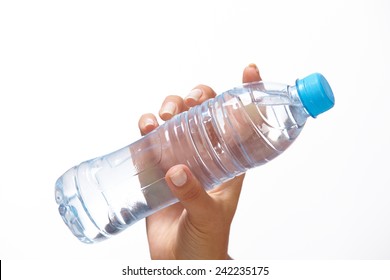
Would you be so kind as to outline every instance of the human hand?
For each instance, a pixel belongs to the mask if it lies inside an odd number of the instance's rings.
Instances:
[[[170,189],[180,202],[159,211],[146,219],[147,232],[151,259],[229,259],[228,248],[230,226],[236,210],[244,178],[244,174],[237,177],[217,187],[207,193],[186,165],[177,165],[170,168],[167,172],[165,178]],[[211,98],[215,97],[215,93],[210,87],[203,85],[197,85],[186,98],[171,95],[165,98],[159,113],[160,118],[164,121],[171,119],[174,115],[178,114]],[[145,135],[155,129],[158,125],[157,118],[152,114],[144,114],[139,121],[139,127],[141,134]],[[246,83],[262,80],[255,64],[251,64],[244,69],[242,81]]]

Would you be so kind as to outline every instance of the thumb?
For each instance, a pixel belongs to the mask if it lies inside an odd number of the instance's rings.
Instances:
[[[212,200],[205,190],[186,165],[177,165],[170,168],[167,172],[165,178],[167,183],[174,195],[178,198],[180,202],[187,211],[189,215],[195,218],[200,218],[207,214],[209,207],[212,202]]]

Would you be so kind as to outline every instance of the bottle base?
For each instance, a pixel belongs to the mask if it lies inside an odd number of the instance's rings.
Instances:
[[[89,238],[88,232],[92,231],[96,232],[97,227],[93,223],[85,210],[85,206],[79,192],[76,178],[77,168],[73,167],[57,180],[55,186],[55,198],[58,205],[58,210],[64,222],[75,236],[81,241],[85,243],[96,243],[95,237]]]

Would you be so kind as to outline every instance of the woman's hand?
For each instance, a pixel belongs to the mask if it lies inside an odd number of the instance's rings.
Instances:
[[[230,226],[236,210],[244,178],[243,174],[207,192],[204,189],[186,165],[175,165],[168,170],[165,177],[167,183],[172,192],[180,202],[166,208],[150,216],[146,220],[149,248],[152,259],[229,259],[228,248]],[[160,118],[164,121],[171,119],[173,116],[216,96],[215,92],[210,87],[203,85],[198,85],[184,99],[178,96],[167,96],[162,105],[159,114]],[[144,114],[139,121],[139,128],[143,136],[158,127],[157,118],[152,114]],[[246,83],[262,80],[255,64],[251,64],[244,69],[242,82]]]

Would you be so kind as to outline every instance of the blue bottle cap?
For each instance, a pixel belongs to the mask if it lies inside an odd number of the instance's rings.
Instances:
[[[331,88],[324,76],[318,73],[314,73],[302,79],[298,79],[296,82],[296,87],[300,98],[303,105],[309,114],[313,117],[315,117],[324,112],[330,109],[334,106],[335,101],[333,93]]]

